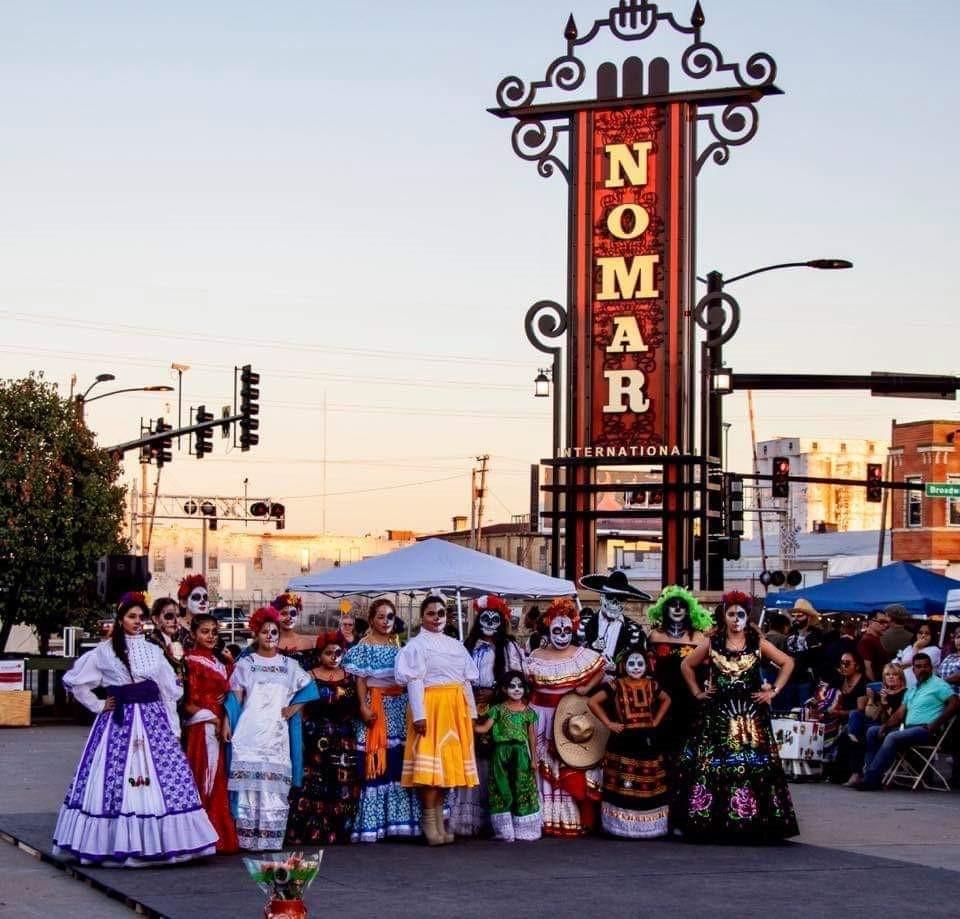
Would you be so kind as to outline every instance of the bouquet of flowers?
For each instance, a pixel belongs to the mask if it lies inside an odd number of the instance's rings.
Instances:
[[[281,852],[262,858],[243,858],[249,874],[263,893],[270,897],[265,912],[265,916],[307,916],[306,910],[302,902],[303,895],[318,875],[323,852],[320,850],[308,857],[301,853]],[[284,903],[298,903],[297,909],[292,912],[283,908]]]

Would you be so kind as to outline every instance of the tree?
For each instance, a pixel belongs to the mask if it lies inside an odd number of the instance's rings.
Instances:
[[[124,488],[118,484],[119,465],[116,459],[96,447],[92,433],[87,429],[74,404],[61,398],[55,386],[43,380],[42,374],[0,382],[0,652],[5,648],[14,623],[36,628],[41,654],[48,651],[50,636],[69,624],[79,624],[95,610],[96,561],[103,554],[123,551],[119,534],[124,508]]]

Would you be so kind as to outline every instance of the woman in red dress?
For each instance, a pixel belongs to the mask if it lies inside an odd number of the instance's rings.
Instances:
[[[237,853],[239,846],[234,822],[229,805],[224,741],[230,736],[224,708],[224,698],[229,689],[230,670],[215,654],[218,638],[218,622],[213,616],[206,614],[194,615],[191,627],[196,646],[186,653],[185,715],[184,738],[187,758],[198,788],[202,805],[219,836],[217,852],[221,854]]]

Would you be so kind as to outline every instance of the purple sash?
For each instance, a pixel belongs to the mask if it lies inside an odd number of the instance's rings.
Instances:
[[[113,713],[113,721],[118,725],[123,723],[123,710],[125,705],[149,703],[160,701],[160,693],[158,685],[152,680],[147,680],[128,684],[107,687],[107,695],[115,700],[115,707]]]

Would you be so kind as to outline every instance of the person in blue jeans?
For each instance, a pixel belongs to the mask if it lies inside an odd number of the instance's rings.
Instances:
[[[854,786],[862,790],[875,790],[880,788],[883,777],[901,750],[914,745],[922,745],[934,742],[936,735],[955,713],[960,703],[949,684],[934,675],[930,656],[921,651],[914,656],[914,672],[918,683],[905,693],[903,703],[884,724],[868,728],[866,740],[865,770],[862,782]],[[903,729],[897,730],[902,723]]]

